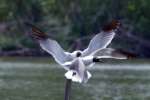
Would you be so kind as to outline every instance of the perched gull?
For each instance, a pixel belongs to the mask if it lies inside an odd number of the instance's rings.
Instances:
[[[53,56],[56,62],[62,66],[62,67],[68,71],[65,73],[65,77],[68,79],[72,80],[73,82],[86,83],[91,76],[92,76],[88,70],[87,71],[88,66],[93,66],[95,62],[100,62],[100,59],[103,58],[109,58],[120,59],[124,59],[128,58],[123,54],[114,49],[110,48],[106,48],[111,42],[115,35],[115,31],[118,27],[120,23],[117,21],[112,21],[112,22],[105,26],[100,33],[93,37],[88,46],[85,50],[82,51],[80,50],[75,51],[71,53],[67,52],[61,48],[61,47],[58,43],[58,42],[48,37],[45,33],[41,31],[36,27],[31,24],[27,24],[31,27],[32,27],[32,31],[31,36],[36,39],[39,43],[42,49],[44,50]]]

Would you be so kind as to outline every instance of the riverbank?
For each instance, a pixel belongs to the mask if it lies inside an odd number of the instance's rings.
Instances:
[[[1,61],[6,62],[28,62],[43,63],[53,63],[55,62],[53,58],[54,57],[50,57],[52,56],[48,54],[49,55],[43,56],[0,56],[0,63]],[[101,64],[134,64],[136,65],[141,64],[139,65],[144,64],[150,64],[150,59],[128,59],[124,60],[110,59],[102,59],[102,62],[98,63]]]
[[[62,68],[57,64],[49,64],[37,63],[33,63],[35,58],[31,59],[30,58],[31,63],[24,63],[17,60],[20,58],[15,60],[17,61],[19,62],[12,63],[0,62],[0,90],[1,88],[0,95],[1,93],[0,98],[3,100],[50,100],[48,99],[55,100],[60,100],[63,98],[65,82],[64,76],[65,70]],[[83,84],[73,83],[72,90],[72,94],[71,98],[75,100],[119,100],[149,100],[150,96],[150,70],[144,69],[140,70],[120,69],[115,68],[116,66],[109,64],[104,65],[97,64],[97,65],[92,67],[96,69],[89,71],[93,74],[92,78],[87,82],[89,83]],[[125,65],[120,65],[120,67],[125,68],[133,68],[138,66],[132,66],[132,64],[127,64]],[[37,60],[40,59],[38,56]],[[143,65],[141,65],[142,69]],[[149,67],[149,65],[146,66]]]

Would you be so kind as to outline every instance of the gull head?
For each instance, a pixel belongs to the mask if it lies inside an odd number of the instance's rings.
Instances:
[[[82,55],[82,52],[79,50],[77,50],[73,52],[72,55],[74,58],[79,57],[83,56]]]
[[[76,55],[76,57],[80,57],[82,55],[81,52],[77,52]]]

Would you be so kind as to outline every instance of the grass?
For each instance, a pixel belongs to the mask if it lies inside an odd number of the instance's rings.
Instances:
[[[38,63],[35,63],[35,61],[30,60],[30,62],[24,61],[26,62],[20,62],[14,61],[16,62],[9,61],[9,62],[1,60],[0,63],[0,96],[1,100],[63,100],[65,81],[64,76],[65,70],[60,68],[60,66],[56,64],[41,63],[42,61]],[[71,100],[149,100],[150,98],[150,70],[117,70],[101,70],[93,69],[89,72],[91,72],[93,76],[87,84],[83,84],[73,83]],[[132,66],[132,64],[128,64],[125,66]],[[105,66],[114,66],[108,64]],[[96,65],[97,66],[101,67],[99,66],[101,65]]]

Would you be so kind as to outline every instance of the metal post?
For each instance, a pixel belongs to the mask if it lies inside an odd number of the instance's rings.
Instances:
[[[70,100],[71,88],[71,86],[72,80],[68,79],[66,79],[66,84],[65,89],[64,100]]]

